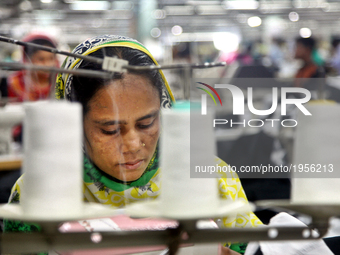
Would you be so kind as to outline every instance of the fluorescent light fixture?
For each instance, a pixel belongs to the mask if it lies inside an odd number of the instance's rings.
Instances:
[[[226,14],[226,10],[220,5],[198,5],[196,8],[196,10],[197,14],[202,15],[222,15]]]
[[[190,0],[186,2],[189,5],[220,5],[220,1],[214,1],[210,0],[206,1],[202,0],[204,1],[198,0]]]
[[[109,2],[107,1],[74,1],[76,2],[70,3],[70,6],[69,6],[71,10],[86,10],[93,11],[106,10],[110,9],[111,6]]]
[[[40,0],[41,3],[49,3],[53,2],[53,0]]]
[[[260,5],[260,10],[267,10],[271,12],[276,12],[280,10],[292,9],[291,8],[291,1],[283,0],[277,0],[273,1],[262,1]]]
[[[227,32],[222,32],[218,33],[215,33],[213,37],[213,41],[215,48],[221,51],[226,52],[234,52],[238,50],[239,46],[240,40],[239,36],[233,33]]]
[[[300,36],[304,38],[308,38],[311,37],[312,33],[311,29],[307,28],[301,28],[299,32]]]
[[[167,16],[172,15],[191,15],[195,14],[195,7],[193,6],[165,6],[164,9],[166,13]]]
[[[226,9],[243,10],[251,10],[258,9],[259,5],[259,2],[254,0],[242,0],[240,1],[225,1],[224,4],[224,8]]]
[[[262,22],[261,18],[257,16],[253,16],[253,17],[248,18],[248,25],[251,27],[257,27],[261,25],[262,23]]]
[[[64,14],[61,11],[57,10],[35,10],[31,13],[33,14],[33,18],[37,20],[41,20],[41,21],[61,19],[64,18]]]

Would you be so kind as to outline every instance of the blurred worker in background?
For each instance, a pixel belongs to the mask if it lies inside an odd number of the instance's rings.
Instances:
[[[316,63],[322,64],[317,54],[316,49],[316,41],[311,37],[309,38],[300,38],[296,39],[295,58],[302,60],[302,67],[298,71],[295,76],[295,87],[307,87],[306,79],[313,78],[325,78],[325,73],[323,68]]]
[[[12,99],[11,101],[23,102],[28,101],[35,101],[49,98],[51,93],[52,80],[55,80],[55,76],[50,72],[42,71],[20,70],[9,75],[8,78],[3,78],[1,82],[2,84],[2,97],[8,97]],[[24,46],[22,53],[22,62],[26,64],[30,64],[43,66],[58,67],[59,65],[56,54],[40,50],[36,47]],[[32,33],[23,38],[24,42],[32,43],[45,46],[56,48],[58,44],[51,37],[43,34],[34,34]],[[16,126],[13,131],[14,140],[20,142],[22,138],[21,139],[22,130],[21,126]]]
[[[8,97],[16,98],[16,100],[21,102],[26,101],[34,101],[48,98],[50,94],[51,88],[51,81],[56,77],[51,77],[51,72],[39,71],[35,71],[21,70],[10,75],[7,80]],[[23,63],[27,64],[31,64],[45,66],[58,67],[58,61],[56,55],[52,53],[45,51],[40,50],[34,47],[23,47],[23,52],[22,59]],[[56,43],[53,39],[48,36],[40,34],[30,34],[23,39],[24,42],[27,42],[41,45],[56,48]]]

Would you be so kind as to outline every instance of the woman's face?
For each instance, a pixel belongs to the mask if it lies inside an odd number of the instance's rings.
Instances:
[[[53,67],[57,66],[57,59],[55,54],[45,51],[38,50],[40,51],[36,51],[29,59],[30,63],[37,65],[39,65],[49,67]],[[50,76],[50,72],[44,71],[36,71],[36,74],[44,78],[49,78]]]
[[[104,172],[120,180],[127,181],[133,181],[139,178],[143,174],[155,151],[160,131],[160,101],[159,94],[157,90],[146,77],[134,74],[125,74],[123,79],[113,81],[113,82],[97,91],[88,104],[89,110],[84,117],[85,147],[87,154],[96,165]]]

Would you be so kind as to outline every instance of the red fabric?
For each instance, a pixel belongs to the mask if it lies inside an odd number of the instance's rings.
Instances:
[[[8,97],[12,98],[16,98],[16,101],[20,102],[29,101],[35,101],[49,98],[51,89],[51,86],[47,86],[42,88],[39,86],[32,84],[27,84],[25,89],[25,81],[24,79],[25,75],[24,71],[20,71],[14,73],[8,77],[7,85],[8,91]],[[18,125],[13,128],[12,133],[15,140],[19,139],[22,132],[22,126]]]
[[[51,89],[51,86],[42,87],[32,84],[25,84],[25,75],[24,71],[19,71],[9,76],[8,81],[8,97],[15,98],[20,102],[27,101],[35,101],[49,98],[50,93]]]

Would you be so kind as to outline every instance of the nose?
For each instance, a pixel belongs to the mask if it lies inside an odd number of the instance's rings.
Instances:
[[[135,130],[129,130],[129,132],[125,133],[122,138],[123,144],[122,142],[122,147],[121,149],[123,154],[131,153],[135,153],[139,151],[141,149],[142,145],[140,134]]]
[[[56,65],[56,61],[53,59],[54,60],[50,59],[45,59],[41,62],[44,62],[42,64],[45,66],[51,66],[52,67]]]

